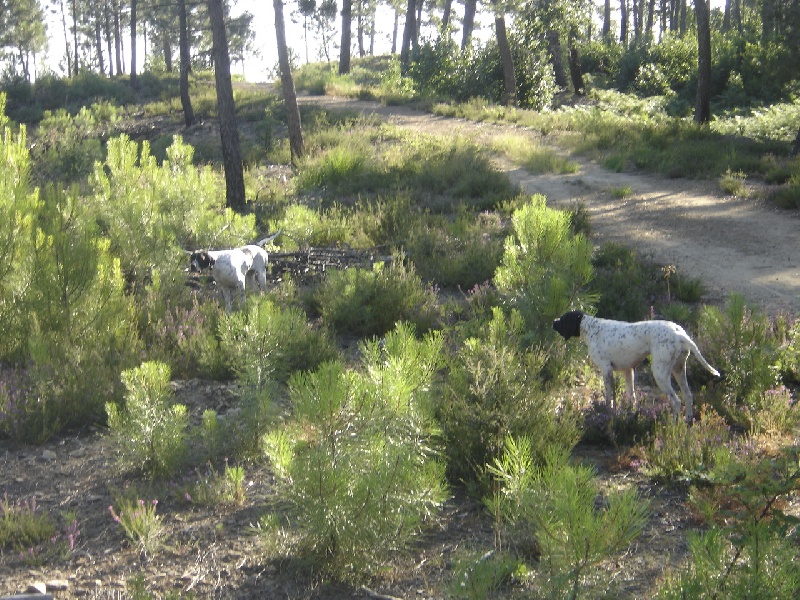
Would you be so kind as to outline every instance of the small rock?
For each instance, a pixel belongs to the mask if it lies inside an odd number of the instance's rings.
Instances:
[[[57,591],[63,591],[69,589],[69,581],[62,579],[54,579],[46,582],[47,589]]]
[[[41,458],[44,460],[51,461],[56,459],[57,458],[57,454],[53,451],[48,449],[45,449],[42,453]]]
[[[45,594],[47,591],[47,585],[43,582],[38,581],[32,583],[27,586],[26,592],[30,594]]]

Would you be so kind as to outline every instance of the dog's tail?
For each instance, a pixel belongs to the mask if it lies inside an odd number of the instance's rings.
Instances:
[[[275,233],[263,239],[258,241],[255,245],[260,246],[262,247],[276,238],[280,235],[282,231],[280,230]]]
[[[714,367],[710,365],[707,361],[702,355],[698,347],[694,341],[687,335],[687,339],[689,347],[691,352],[704,367],[714,376],[719,377],[720,373]]]

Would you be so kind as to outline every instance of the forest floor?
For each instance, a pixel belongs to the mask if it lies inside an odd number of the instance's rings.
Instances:
[[[55,515],[74,512],[80,532],[75,550],[64,558],[41,561],[12,549],[0,549],[0,597],[44,588],[56,598],[141,598],[154,597],[323,599],[385,597],[426,599],[444,597],[456,561],[494,547],[493,523],[476,502],[457,495],[448,502],[436,524],[407,556],[401,558],[366,588],[331,584],[307,574],[290,562],[271,559],[252,528],[269,505],[273,478],[265,466],[246,467],[246,497],[242,505],[208,506],[190,503],[166,486],[156,490],[139,483],[142,499],[158,499],[165,544],[149,557],[129,546],[121,529],[108,512],[115,490],[128,489],[132,483],[115,474],[113,454],[102,431],[94,430],[61,437],[40,446],[22,446],[0,440],[0,496],[12,501],[34,497],[40,510]],[[798,214],[776,210],[759,200],[721,196],[714,183],[664,179],[651,175],[605,172],[592,162],[582,162],[574,175],[532,175],[509,165],[500,165],[528,194],[543,193],[551,205],[570,208],[581,202],[589,214],[594,242],[613,241],[629,245],[660,263],[676,265],[681,273],[702,279],[709,293],[706,302],[721,303],[733,291],[770,313],[800,311],[800,251]],[[610,596],[622,599],[645,599],[668,569],[680,570],[686,561],[686,533],[700,525],[685,503],[685,490],[662,486],[625,467],[618,450],[610,447],[579,447],[575,457],[595,466],[606,490],[633,486],[651,501],[651,515],[644,532],[628,550],[608,563],[608,570],[615,573]],[[510,128],[443,118],[405,108],[327,97],[305,97],[300,101],[321,104],[328,108],[379,114],[395,125],[436,134],[473,136],[479,143]],[[176,401],[186,405],[195,419],[208,407],[222,415],[236,407],[236,385],[192,380],[173,383]],[[622,187],[633,191],[621,200],[612,192]],[[509,588],[497,597],[522,597]],[[135,594],[137,587],[151,595]]]

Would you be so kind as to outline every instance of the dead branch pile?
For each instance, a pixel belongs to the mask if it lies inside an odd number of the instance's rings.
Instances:
[[[389,263],[394,257],[385,254],[385,248],[375,248],[363,250],[357,250],[345,248],[317,248],[313,247],[293,252],[269,252],[269,263],[273,280],[279,280],[288,272],[297,281],[307,281],[326,272],[331,269],[345,269],[351,267],[371,268],[376,263]]]

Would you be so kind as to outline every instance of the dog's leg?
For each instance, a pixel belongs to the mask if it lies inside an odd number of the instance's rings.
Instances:
[[[675,392],[672,386],[671,379],[672,374],[668,366],[663,363],[653,363],[652,370],[654,378],[659,388],[668,398],[673,410],[674,416],[676,420],[680,417],[681,401]]]
[[[613,370],[610,366],[603,370],[603,376],[605,391],[605,398],[607,406],[612,409],[614,408],[614,400],[615,390]]]
[[[676,364],[676,368],[673,373],[681,390],[685,404],[685,415],[687,423],[691,423],[693,419],[693,396],[687,380],[686,362],[686,358]]]
[[[634,381],[635,376],[633,368],[622,370],[625,378],[627,400],[632,408],[636,406],[636,399]]]
[[[225,304],[226,309],[226,313],[230,314],[232,306],[231,291],[228,287],[222,285],[221,290]]]

